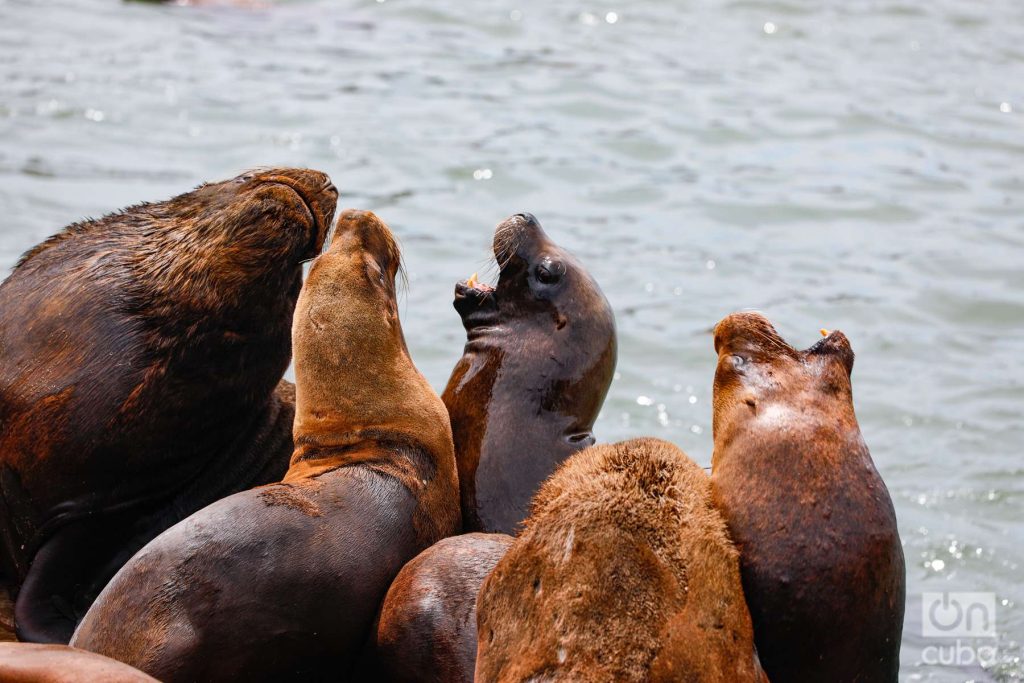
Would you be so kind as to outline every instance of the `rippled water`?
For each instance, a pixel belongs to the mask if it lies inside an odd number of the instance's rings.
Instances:
[[[376,210],[402,238],[411,275],[402,318],[417,363],[440,390],[461,350],[464,334],[450,305],[453,282],[486,265],[492,227],[506,215],[527,209],[592,269],[618,313],[620,370],[597,428],[604,441],[649,433],[676,441],[704,465],[710,462],[710,390],[715,358],[709,331],[717,319],[738,308],[764,310],[795,345],[810,345],[821,327],[846,331],[856,351],[855,398],[862,429],[895,500],[908,563],[908,611],[902,658],[905,680],[1021,680],[1020,641],[1024,639],[1024,370],[1024,5],[1015,0],[985,2],[666,0],[616,5],[582,0],[539,2],[420,0],[283,2],[249,9],[168,7],[103,0],[0,0],[0,268],[68,222],[142,200],[157,200],[259,164],[308,165],[329,172],[343,193],[342,204]],[[990,668],[930,666],[920,661],[931,641],[921,636],[921,591],[995,591],[998,600],[999,664]]]

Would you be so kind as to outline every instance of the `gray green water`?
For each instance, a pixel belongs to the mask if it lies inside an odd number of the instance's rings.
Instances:
[[[1024,369],[1024,5],[1016,0],[912,2],[908,0],[655,0],[614,4],[601,0],[461,2],[457,0],[312,0],[245,9],[166,7],[105,0],[0,0],[0,267],[6,272],[20,253],[68,222],[142,200],[157,200],[256,165],[306,165],[329,172],[342,192],[342,205],[376,210],[402,238],[411,277],[402,316],[415,361],[439,390],[460,353],[464,335],[451,303],[453,282],[487,266],[491,228],[510,212],[531,211],[592,270],[617,311],[621,346],[617,377],[597,427],[603,441],[650,434],[674,440],[704,465],[710,462],[711,326],[731,310],[758,307],[798,347],[812,344],[820,327],[844,330],[856,350],[855,401],[862,429],[895,501],[908,564],[908,608],[902,655],[904,680],[1021,680],[1024,619]],[[996,593],[998,638],[996,664],[985,668],[926,664],[942,641],[922,637],[921,593],[948,589]]]

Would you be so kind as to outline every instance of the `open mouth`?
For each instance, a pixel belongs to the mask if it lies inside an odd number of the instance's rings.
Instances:
[[[514,260],[514,256],[526,239],[543,239],[543,232],[538,221],[532,214],[520,213],[507,218],[496,227],[492,244],[492,254],[498,265],[499,281],[497,286],[481,282],[476,273],[465,280],[459,281],[455,287],[455,307],[461,316],[467,330],[477,327],[493,324],[498,314],[497,287],[501,285],[502,277],[516,279],[521,275],[517,269],[511,274],[505,271]]]
[[[475,272],[471,277],[456,283],[454,305],[467,328],[484,325],[493,321],[497,314],[496,288],[479,280]]]
[[[489,284],[483,282],[478,279],[478,274],[474,273],[470,278],[457,282],[456,289],[457,293],[460,292],[464,295],[473,297],[477,299],[482,299],[489,295],[493,295],[495,291],[495,287]]]

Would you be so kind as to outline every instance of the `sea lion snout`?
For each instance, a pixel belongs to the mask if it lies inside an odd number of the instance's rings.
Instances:
[[[251,187],[258,191],[269,186],[277,185],[285,187],[297,197],[308,212],[311,225],[309,244],[306,252],[309,257],[319,252],[322,248],[334,215],[339,194],[337,189],[327,174],[313,169],[295,168],[274,168],[247,172],[235,178],[234,182],[246,187]]]
[[[830,333],[807,350],[808,355],[834,356],[840,360],[846,369],[848,375],[852,373],[855,357],[855,355],[849,340],[843,332],[837,330]]]
[[[493,240],[493,253],[502,269],[516,256],[523,259],[529,258],[523,248],[528,248],[531,253],[536,250],[538,244],[548,245],[550,241],[537,218],[533,214],[524,212],[515,214],[507,218],[496,227]]]
[[[390,238],[390,232],[380,219],[371,211],[352,209],[345,209],[338,214],[330,246],[340,243],[350,238],[356,239],[360,245],[367,246],[370,238],[377,233],[386,232]]]
[[[370,211],[351,209],[345,209],[338,216],[329,250],[334,251],[349,250],[363,252],[376,260],[381,270],[396,272],[399,268],[401,259],[398,244],[391,230],[377,215]]]

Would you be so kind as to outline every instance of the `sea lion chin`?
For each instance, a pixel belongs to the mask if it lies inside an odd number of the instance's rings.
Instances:
[[[450,427],[443,403],[411,361],[399,321],[395,280],[401,257],[390,229],[371,212],[346,211],[339,216],[330,248],[313,263],[296,307],[293,331],[296,382],[295,447],[287,472],[280,482],[241,492],[212,504],[159,535],[122,568],[97,599],[76,632],[72,644],[131,664],[163,681],[226,680],[334,680],[348,676],[390,583],[407,561],[438,540],[457,532],[460,525],[457,481]]]
[[[716,504],[721,508],[740,553],[744,589],[753,620],[756,641],[764,668],[773,683],[792,681],[897,681],[905,594],[904,558],[890,495],[875,468],[854,414],[851,383],[854,353],[844,333],[823,331],[824,337],[805,351],[796,350],[782,339],[768,320],[756,312],[726,316],[715,328],[715,348],[719,358],[714,383],[713,414],[714,449],[712,475]]]
[[[0,466],[0,569],[18,589],[15,618],[21,640],[66,643],[78,618],[117,569],[147,541],[188,514],[228,494],[281,478],[291,451],[292,391],[281,379],[289,361],[291,317],[302,280],[302,262],[318,254],[334,212],[338,192],[325,174],[307,169],[263,169],[223,182],[206,184],[168,201],[137,205],[99,219],[73,224],[26,253],[0,288]]]
[[[456,284],[454,305],[468,334],[464,354],[454,369],[443,396],[451,418],[459,470],[465,530],[512,534],[527,514],[530,499],[542,483],[567,456],[594,443],[593,426],[614,375],[617,345],[613,312],[600,288],[578,260],[551,240],[533,215],[521,212],[500,223],[494,233],[493,250],[500,274],[495,287],[469,280]]]

